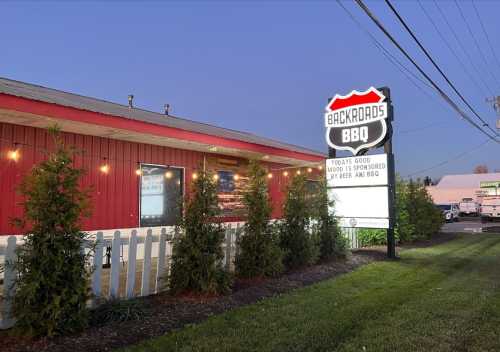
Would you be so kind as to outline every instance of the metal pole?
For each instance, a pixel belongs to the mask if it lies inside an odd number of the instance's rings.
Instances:
[[[395,173],[395,165],[392,144],[392,122],[394,118],[393,109],[390,94],[390,89],[386,87],[380,88],[379,89],[385,96],[389,111],[388,122],[390,135],[384,144],[384,151],[387,155],[388,163],[388,173],[389,183],[388,187],[389,215],[389,227],[387,230],[387,257],[391,259],[397,259],[396,250],[396,243],[394,229],[396,212],[395,209],[396,186]]]

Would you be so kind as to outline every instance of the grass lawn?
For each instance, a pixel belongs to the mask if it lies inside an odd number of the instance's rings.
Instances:
[[[462,235],[455,240],[433,247],[402,251],[400,262],[377,262],[363,267],[349,274],[252,305],[237,309],[150,341],[124,351],[482,351],[500,351],[500,235],[488,234]]]

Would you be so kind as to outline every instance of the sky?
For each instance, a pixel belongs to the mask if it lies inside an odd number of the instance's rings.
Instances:
[[[374,87],[390,86],[395,113],[394,151],[399,175],[418,177],[470,173],[477,164],[486,164],[492,172],[500,167],[500,144],[486,143],[487,138],[460,118],[434,91],[415,79],[411,80],[375,46],[369,36],[357,26],[336,1],[190,1],[120,2],[116,1],[98,2],[0,2],[0,76],[125,104],[128,94],[134,94],[134,105],[160,113],[165,103],[172,105],[172,115],[256,134],[326,152],[325,132],[323,115],[327,100],[331,96]],[[433,1],[422,1],[421,5],[431,17],[459,59],[455,57],[426,16],[418,2],[393,0],[394,5],[454,84],[481,116],[494,126],[496,117],[493,108],[485,99],[500,94],[500,62],[494,57],[471,2],[458,0],[466,21],[462,18],[454,2],[438,2],[460,42],[456,40]],[[368,6],[402,45],[446,92],[458,103],[458,99],[414,43],[383,1],[365,1]],[[500,28],[497,24],[500,2],[475,1],[477,8],[496,55],[500,58]],[[355,3],[345,0],[344,5],[367,31],[377,38],[390,53],[414,73],[414,68],[381,33]],[[469,24],[478,45],[477,47],[465,23]]]

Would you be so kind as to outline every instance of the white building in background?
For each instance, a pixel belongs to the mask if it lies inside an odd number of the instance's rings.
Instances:
[[[437,185],[427,187],[428,192],[432,196],[434,203],[438,204],[449,203],[458,203],[464,198],[471,198],[481,204],[482,197],[490,195],[500,195],[500,173],[487,173],[485,174],[447,175],[442,177],[440,181]]]

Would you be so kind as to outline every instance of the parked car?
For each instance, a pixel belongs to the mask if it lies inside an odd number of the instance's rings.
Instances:
[[[485,222],[489,220],[492,220],[500,218],[500,197],[496,196],[492,196],[494,197],[484,197],[480,208],[480,213],[482,222]]]
[[[459,219],[459,209],[458,204],[453,203],[451,204],[438,204],[437,206],[442,212],[447,222],[451,222],[458,221]]]
[[[463,198],[461,202],[459,204],[459,215],[462,216],[467,216],[471,215],[475,216],[479,215],[479,213],[480,205],[471,198]]]

